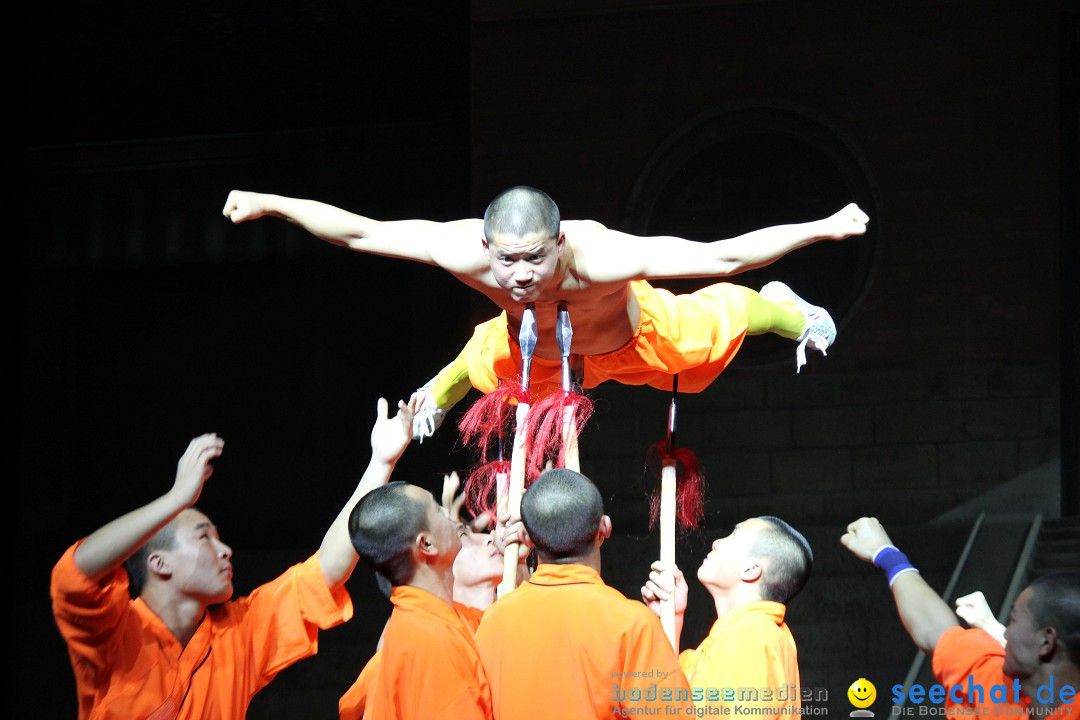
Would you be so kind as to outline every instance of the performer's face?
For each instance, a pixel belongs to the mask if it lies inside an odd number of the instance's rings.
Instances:
[[[462,547],[454,563],[455,582],[460,585],[471,586],[487,583],[496,584],[501,580],[503,568],[503,557],[495,545],[493,533],[473,533],[465,523],[459,523],[458,530]]]
[[[1039,666],[1040,654],[1047,628],[1038,628],[1029,608],[1032,592],[1032,588],[1025,588],[1017,598],[1011,611],[1005,633],[1006,644],[1003,671],[1006,675],[1016,678],[1026,678]]]
[[[565,243],[565,237],[561,232],[558,238],[550,238],[544,231],[523,236],[508,234],[498,234],[483,241],[484,250],[497,284],[507,292],[514,301],[525,303],[537,300],[556,275]]]
[[[435,552],[443,559],[440,563],[451,567],[462,546],[456,525],[448,516],[448,511],[437,503],[433,495],[429,492],[416,486],[412,486],[407,490],[425,504],[427,519],[426,539]]]
[[[768,525],[758,518],[751,518],[736,525],[732,533],[725,537],[717,539],[712,545],[712,549],[703,561],[697,572],[698,579],[707,587],[725,589],[733,587],[741,582],[752,581],[760,574],[760,567],[757,560],[753,557],[753,549],[759,535]]]
[[[195,509],[186,509],[178,515],[173,548],[160,551],[171,583],[188,595],[195,597],[208,604],[215,604],[227,601],[233,594],[231,548],[221,541],[216,528],[206,515]]]

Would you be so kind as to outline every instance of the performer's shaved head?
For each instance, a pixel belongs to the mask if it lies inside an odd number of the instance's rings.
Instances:
[[[555,562],[566,559],[580,558],[589,554],[594,548],[600,521],[604,514],[602,498],[597,488],[588,478],[572,470],[561,468],[547,471],[540,475],[523,496],[521,507],[521,517],[542,561]]]
[[[763,574],[761,584],[761,593],[762,599],[786,604],[804,587],[810,576],[813,564],[813,556],[811,548],[805,537],[782,519],[772,516],[762,516],[757,519],[765,521],[767,529],[758,534],[751,551],[752,555],[768,560],[768,568]]]
[[[1056,630],[1057,640],[1065,648],[1067,656],[1075,666],[1080,667],[1080,573],[1072,572],[1057,572],[1038,577],[1029,585],[1030,595],[1028,602],[1028,607],[1034,626],[1038,628],[1052,627]]]
[[[124,563],[129,579],[129,591],[132,597],[138,597],[145,586],[148,574],[147,561],[152,554],[160,550],[170,550],[176,547],[176,532],[178,525],[178,516],[159,530]]]
[[[484,233],[489,243],[498,235],[507,234],[522,237],[536,233],[543,233],[550,238],[558,238],[560,231],[560,212],[553,200],[545,192],[526,186],[516,186],[501,193],[489,204],[484,215]]]
[[[401,482],[392,482],[369,492],[359,501],[350,513],[348,527],[353,546],[360,557],[395,586],[406,584],[412,580],[416,570],[415,562],[412,556],[413,543],[418,534],[428,529],[426,507],[409,492],[414,486]]]

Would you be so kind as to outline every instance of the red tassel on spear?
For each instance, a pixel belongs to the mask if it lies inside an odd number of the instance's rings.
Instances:
[[[688,448],[676,446],[678,375],[673,377],[673,391],[669,411],[667,436],[649,449],[646,465],[663,481],[663,471],[670,467],[677,481],[671,514],[682,530],[695,530],[704,518],[705,479],[700,464],[694,452]],[[662,515],[662,499],[663,491],[661,486],[661,492],[654,492],[650,497],[650,529],[654,529]],[[659,464],[660,472],[655,471]]]
[[[497,497],[506,500],[510,463],[504,459],[504,437],[511,432],[510,423],[514,414],[511,409],[515,404],[528,403],[529,393],[519,383],[501,384],[497,389],[476,401],[465,414],[459,424],[462,443],[481,448],[482,462],[471,471],[465,483],[465,494],[468,507],[475,517],[485,511],[493,521],[497,516]],[[496,459],[490,459],[490,449],[494,441],[496,448]]]
[[[658,450],[663,445],[660,494],[654,494],[650,500],[650,526],[655,527],[658,513],[660,528],[660,560],[668,569],[664,571],[668,585],[674,588],[673,568],[675,564],[675,530],[677,518],[684,529],[695,528],[704,516],[704,479],[694,453],[686,448],[676,448],[678,374],[673,377],[673,387],[668,418],[666,440],[653,447]],[[674,593],[669,598],[660,601],[660,617],[662,625],[672,645],[676,648]]]
[[[498,505],[499,498],[505,502],[508,492],[508,482],[511,464],[503,458],[503,438],[500,434],[497,441],[498,448],[496,460],[485,461],[471,471],[467,479],[464,494],[464,501],[474,518],[485,514],[489,519],[489,527],[493,526],[500,511],[506,509]]]

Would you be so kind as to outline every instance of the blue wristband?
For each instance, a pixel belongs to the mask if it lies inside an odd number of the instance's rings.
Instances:
[[[892,587],[896,577],[905,572],[919,572],[916,568],[912,565],[906,555],[893,545],[885,545],[874,555],[873,564],[885,573],[890,587]]]

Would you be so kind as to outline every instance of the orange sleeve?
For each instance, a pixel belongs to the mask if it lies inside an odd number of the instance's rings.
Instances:
[[[318,564],[318,556],[314,555],[306,561],[289,569],[277,579],[259,587],[250,596],[226,605],[231,615],[242,615],[250,660],[248,667],[250,683],[256,690],[266,685],[281,670],[299,660],[317,653],[318,629],[327,629],[350,619],[352,615],[352,603],[347,591],[342,587],[331,593]]]
[[[370,690],[375,678],[381,669],[381,653],[377,652],[365,665],[357,679],[354,683],[339,700],[338,707],[340,720],[363,720]]]
[[[959,686],[966,688],[969,684],[980,687],[981,691],[963,692],[955,700],[951,689],[945,700],[946,713],[960,712],[955,708],[981,708],[985,712],[1024,715],[1025,707],[1011,702],[1018,691],[1018,684],[1003,674],[1004,648],[984,631],[955,626],[946,630],[939,639],[932,657],[932,667],[935,678],[944,686],[948,688]],[[995,686],[1002,686],[1005,690],[1007,704],[996,703],[989,694]]]
[[[941,684],[947,687],[965,682],[970,674],[978,680],[985,678],[990,681],[987,685],[1000,684],[1011,684],[1011,680],[1005,677],[1001,671],[1004,655],[1004,648],[988,634],[981,630],[973,629],[965,629],[960,626],[954,626],[945,631],[940,638],[935,648],[932,659],[933,674]]]
[[[626,702],[625,707],[683,708],[679,715],[691,712],[690,687],[673,649],[657,617],[642,606],[643,614],[641,620],[634,625],[625,641],[627,645],[623,672],[645,671],[652,675],[635,678],[631,676],[623,678],[621,684],[625,689],[636,688],[642,693],[640,702]]]
[[[74,553],[81,540],[68,549],[53,568],[50,587],[54,617],[60,632],[68,646],[78,679],[93,683],[97,675],[108,668],[111,642],[118,637],[114,631],[130,608],[128,576],[121,566],[97,582],[91,581],[79,570],[74,561]]]

